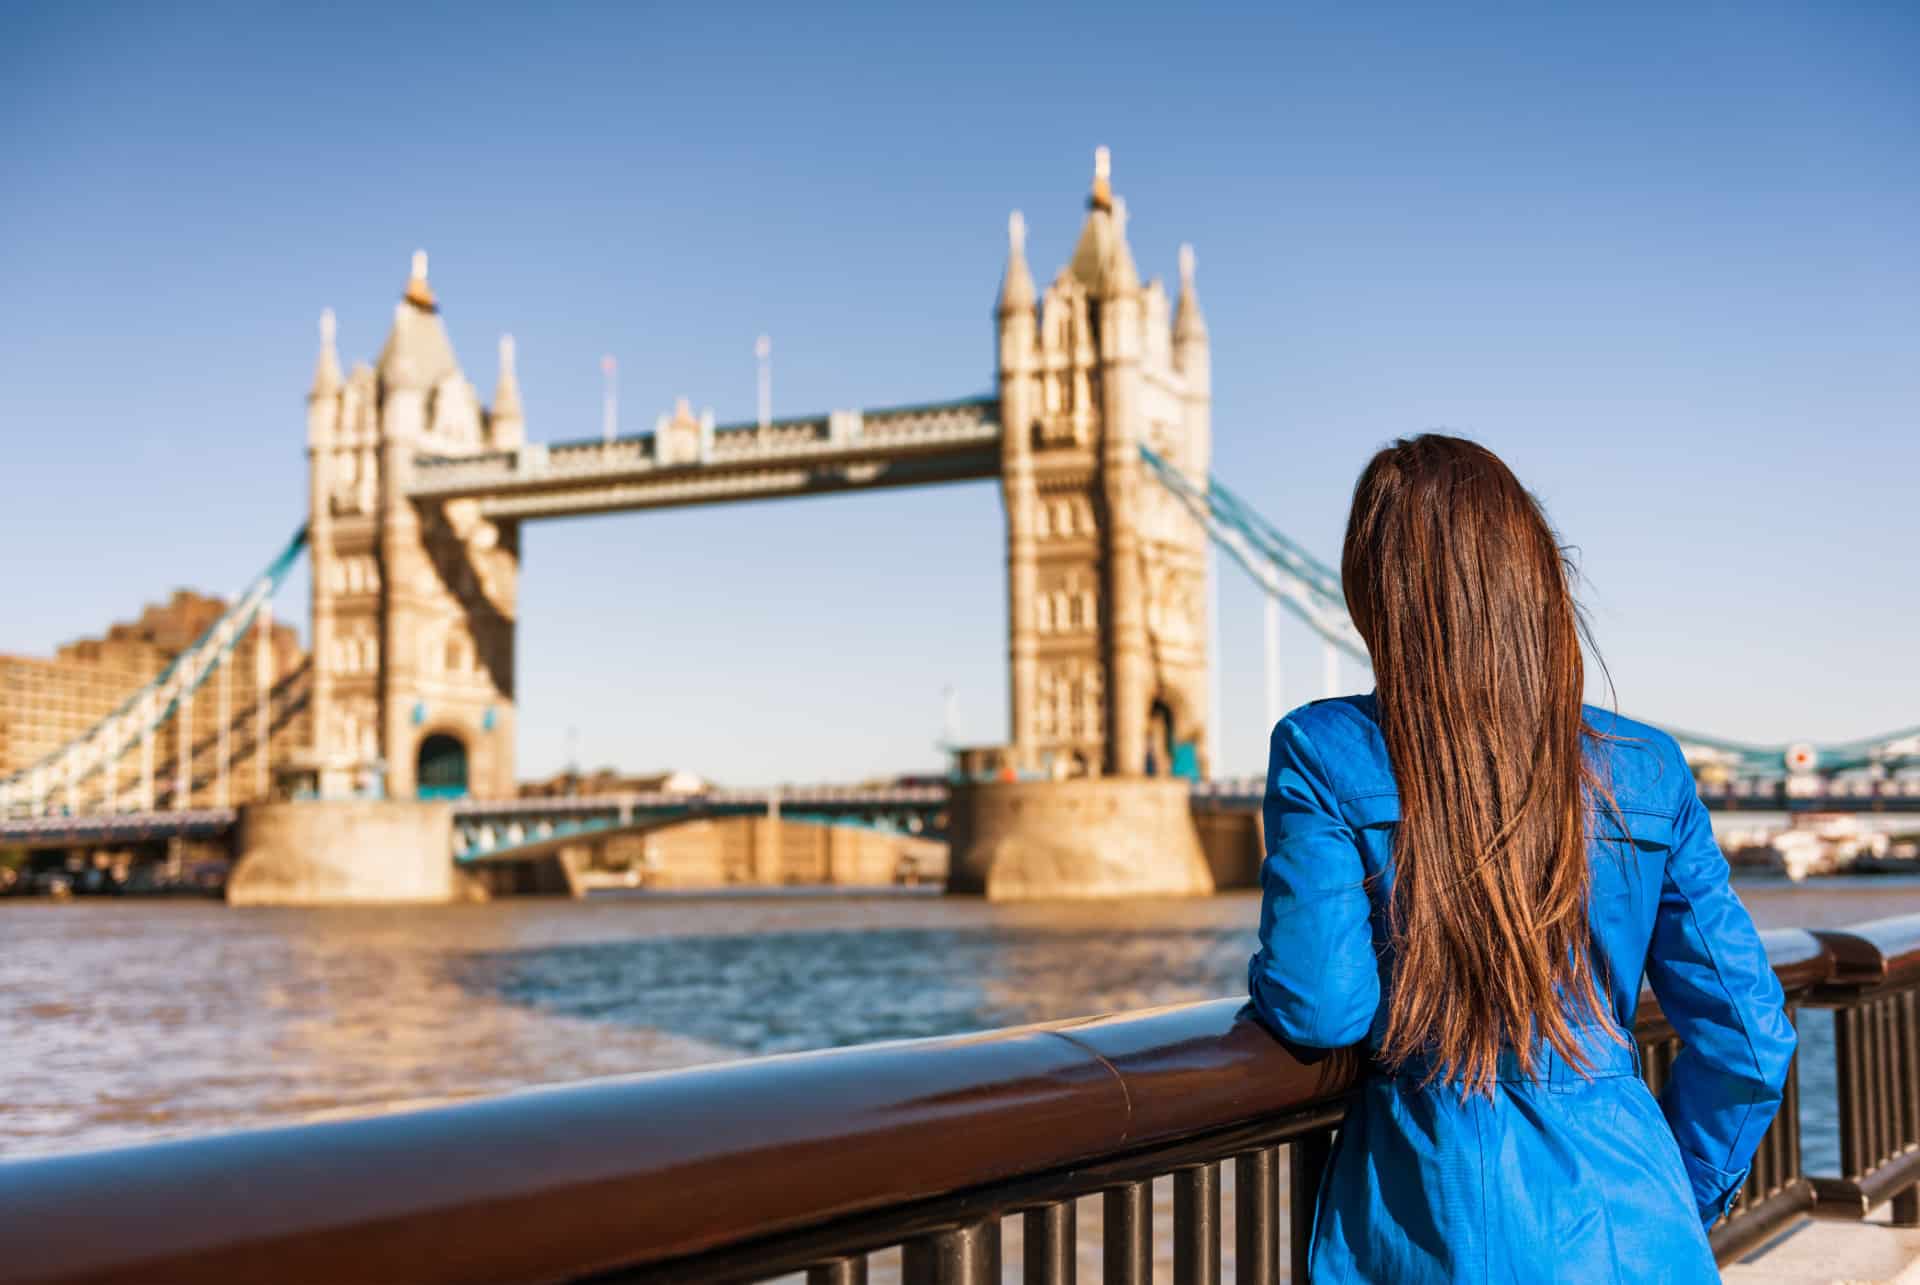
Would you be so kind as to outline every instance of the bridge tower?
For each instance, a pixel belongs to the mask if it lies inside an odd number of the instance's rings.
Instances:
[[[376,367],[360,363],[342,378],[331,312],[322,319],[322,346],[308,405],[313,653],[313,734],[324,793],[345,793],[383,769],[387,794],[397,797],[464,790],[481,797],[507,797],[514,789],[514,636],[518,565],[518,525],[482,520],[473,501],[417,502],[406,495],[408,476],[418,455],[461,456],[520,446],[525,434],[510,337],[502,340],[499,382],[491,411],[483,409],[455,357],[427,277],[426,256],[419,252]]]
[[[1148,473],[1140,448],[1148,446],[1205,492],[1211,453],[1209,345],[1193,279],[1193,255],[1182,249],[1177,302],[1158,280],[1142,285],[1128,240],[1126,205],[1112,192],[1108,153],[1099,149],[1086,217],[1070,261],[1039,294],[1026,259],[1022,216],[1010,219],[1010,248],[997,311],[1003,496],[1007,521],[1011,735],[1007,756],[1014,778],[958,784],[951,803],[949,891],[1006,899],[1205,894],[1215,887],[1191,814],[1186,776],[1208,771],[1207,535],[1198,522]]]
[[[1072,258],[1038,297],[1025,254],[1025,228],[1018,212],[1011,219],[1009,255],[998,306],[999,376],[1004,440],[1002,474],[1007,525],[1013,767],[1054,777],[1167,775],[1208,771],[1207,534],[1168,491],[1146,475],[1139,448],[1148,445],[1205,490],[1211,451],[1209,341],[1195,290],[1192,250],[1181,251],[1179,293],[1172,305],[1160,280],[1142,284],[1128,243],[1126,203],[1112,191],[1107,149],[1099,149],[1087,212]]]

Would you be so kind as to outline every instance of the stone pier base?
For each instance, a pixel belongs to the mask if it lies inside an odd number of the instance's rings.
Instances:
[[[241,808],[236,844],[237,859],[227,886],[227,902],[236,905],[301,905],[445,902],[456,899],[451,810],[447,803],[392,800],[329,800],[254,804]]]
[[[1185,780],[1091,778],[1064,781],[984,783],[955,786],[950,813],[951,860],[948,890],[955,893],[982,894],[996,900],[1208,895],[1214,891],[1214,883],[1191,816],[1188,784]]]

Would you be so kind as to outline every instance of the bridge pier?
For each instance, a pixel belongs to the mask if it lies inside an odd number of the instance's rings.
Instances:
[[[452,813],[446,802],[402,800],[307,800],[247,805],[240,810],[235,849],[237,858],[227,886],[227,901],[234,905],[328,905],[366,903],[433,903],[467,899],[466,882],[451,863]]]
[[[1059,781],[986,782],[956,785],[951,799],[949,893],[982,894],[993,900],[1083,899],[1138,896],[1204,896],[1216,888],[1191,814],[1189,782],[1176,778],[1088,778]]]

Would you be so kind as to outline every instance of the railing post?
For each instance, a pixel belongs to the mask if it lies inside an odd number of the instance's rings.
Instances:
[[[1318,1130],[1290,1143],[1290,1236],[1292,1280],[1296,1285],[1304,1285],[1310,1278],[1312,1235],[1318,1192],[1331,1155],[1332,1130]]]
[[[1000,1223],[996,1216],[979,1222],[914,1238],[903,1245],[903,1285],[998,1285],[1001,1276]]]
[[[1271,1146],[1235,1157],[1236,1253],[1236,1285],[1279,1285],[1279,1224],[1277,1216],[1278,1150]]]
[[[1108,1189],[1103,1195],[1103,1276],[1105,1285],[1151,1285],[1151,1183],[1139,1181]]]
[[[1178,1171],[1174,1174],[1174,1285],[1218,1285],[1220,1277],[1220,1216],[1219,1169],[1216,1162]]]
[[[1039,1209],[1027,1211],[1023,1217],[1023,1285],[1077,1285],[1077,1215],[1075,1201],[1068,1199],[1053,1202]]]
[[[863,1255],[836,1259],[826,1263],[815,1265],[807,1270],[806,1279],[807,1285],[866,1285],[868,1278],[867,1258]]]

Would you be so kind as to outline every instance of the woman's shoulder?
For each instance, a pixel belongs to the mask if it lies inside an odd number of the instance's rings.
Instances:
[[[1307,757],[1339,799],[1362,793],[1394,790],[1390,761],[1377,718],[1377,705],[1373,693],[1319,699],[1292,710],[1273,730],[1273,748],[1283,754],[1292,749],[1295,757]]]
[[[1674,815],[1695,789],[1691,770],[1676,739],[1667,731],[1612,711],[1589,705],[1582,708],[1586,724],[1593,734],[1589,746],[1614,798],[1620,806]]]

